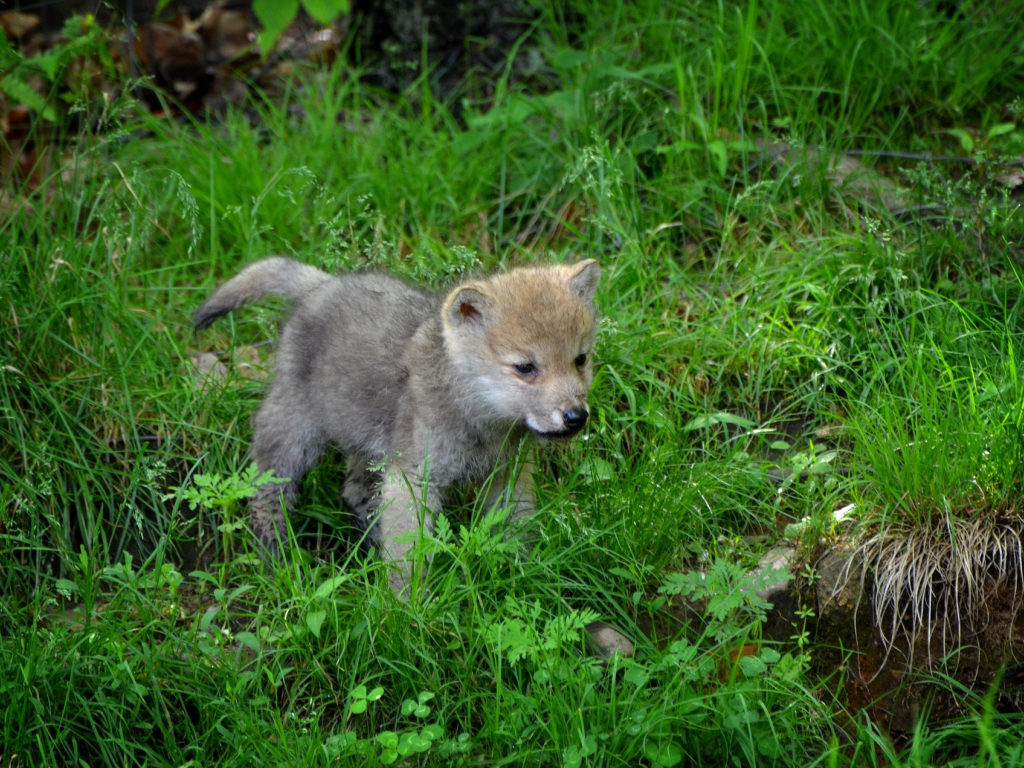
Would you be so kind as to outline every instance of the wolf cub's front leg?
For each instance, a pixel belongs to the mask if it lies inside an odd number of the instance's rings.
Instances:
[[[526,454],[521,466],[517,467],[508,466],[496,472],[491,481],[491,486],[485,501],[485,509],[489,510],[498,505],[510,500],[512,509],[506,521],[506,525],[511,525],[525,518],[531,517],[535,511],[536,503],[534,487],[535,457],[532,447]],[[509,474],[518,470],[511,492],[511,498],[507,497]]]
[[[407,557],[421,528],[425,533],[433,530],[435,516],[440,510],[440,494],[434,483],[425,482],[421,471],[405,462],[395,461],[389,463],[385,469],[376,524],[376,539],[386,560],[397,563],[398,568],[389,572],[389,583],[394,594],[407,599],[413,564]]]

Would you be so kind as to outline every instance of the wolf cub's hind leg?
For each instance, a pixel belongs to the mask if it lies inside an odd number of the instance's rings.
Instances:
[[[292,404],[272,391],[263,404],[256,419],[252,452],[260,473],[272,469],[276,477],[289,479],[285,483],[264,485],[259,488],[250,503],[251,518],[250,525],[260,544],[261,554],[269,567],[284,556],[291,547],[282,502],[289,508],[294,507],[299,484],[304,476],[320,457],[324,444],[324,438],[320,429],[309,421],[302,408]]]
[[[353,456],[346,456],[347,467],[342,492],[342,500],[356,518],[357,525],[366,535],[363,540],[363,546],[367,549],[375,543],[375,533],[376,511],[380,501],[380,488],[382,481],[381,474],[368,470],[364,458]]]

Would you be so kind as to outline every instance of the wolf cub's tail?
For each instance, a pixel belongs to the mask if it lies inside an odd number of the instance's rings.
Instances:
[[[285,257],[272,257],[252,264],[222,286],[194,313],[193,322],[197,331],[206,328],[221,316],[237,309],[243,305],[258,300],[267,295],[278,295],[300,297],[332,278],[329,274],[317,269]]]

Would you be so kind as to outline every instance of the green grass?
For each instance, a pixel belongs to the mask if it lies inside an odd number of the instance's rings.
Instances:
[[[823,161],[774,168],[757,160],[754,139],[817,146],[825,159],[847,149],[964,154],[963,134],[978,161],[1024,152],[1024,62],[1012,4],[762,2],[602,4],[544,7],[536,33],[545,62],[530,88],[500,81],[495,104],[424,102],[426,89],[395,96],[372,91],[346,68],[301,71],[280,101],[262,100],[204,126],[126,116],[153,135],[124,141],[114,134],[66,136],[69,167],[3,210],[0,233],[0,761],[6,765],[378,765],[398,739],[417,765],[1023,765],[1017,717],[999,714],[982,690],[962,719],[891,736],[832,696],[841,682],[813,665],[816,645],[807,638],[732,662],[737,648],[762,639],[764,608],[735,583],[787,523],[799,522],[801,552],[851,531],[878,543],[916,531],[966,530],[987,521],[1020,529],[1022,496],[1021,243],[1024,220],[989,166],[883,159],[882,170],[937,219],[898,215],[830,179]],[[341,458],[332,455],[307,478],[293,523],[310,558],[270,577],[256,566],[237,500],[190,509],[184,494],[200,475],[237,476],[248,467],[249,422],[266,384],[244,376],[240,349],[275,338],[282,305],[247,308],[197,336],[188,318],[213,287],[249,261],[282,252],[326,269],[382,268],[436,286],[475,269],[594,256],[603,264],[592,422],[581,440],[541,452],[537,546],[528,556],[506,542],[469,495],[452,503],[450,533],[439,532],[422,602],[396,603],[338,503]],[[603,667],[584,649],[580,626],[598,616],[637,641],[637,658]],[[706,571],[723,604],[692,622],[662,588],[686,571]],[[228,371],[223,384],[196,380],[189,354],[217,350]],[[856,503],[855,528],[836,527],[832,511]]]

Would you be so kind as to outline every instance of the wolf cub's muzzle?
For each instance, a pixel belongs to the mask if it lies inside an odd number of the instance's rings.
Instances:
[[[567,429],[574,433],[580,430],[584,425],[588,419],[590,413],[584,408],[573,408],[565,412],[563,419]]]
[[[574,407],[565,412],[562,418],[565,429],[561,430],[543,431],[531,428],[531,431],[538,437],[543,439],[556,441],[569,438],[573,436],[581,430],[586,423],[589,417],[589,413],[587,409],[583,407]]]

